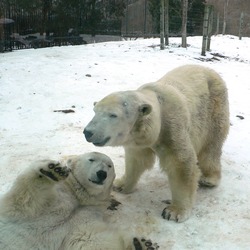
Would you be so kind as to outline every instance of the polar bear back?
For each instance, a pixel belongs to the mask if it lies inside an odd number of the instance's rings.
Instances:
[[[163,85],[162,87],[164,90],[164,86],[168,88],[171,86],[178,90],[186,99],[188,102],[188,104],[194,104],[195,102],[197,108],[201,108],[197,104],[196,100],[200,99],[204,101],[204,99],[210,99],[211,102],[211,97],[220,95],[220,99],[223,97],[223,101],[227,101],[227,91],[226,86],[223,80],[214,70],[200,66],[196,65],[186,65],[175,69],[169,72],[156,82],[156,84]],[[195,107],[191,107],[192,109]]]
[[[229,109],[227,88],[222,78],[212,69],[196,65],[186,65],[177,68],[169,72],[156,82],[143,85],[137,90],[143,92],[150,90],[155,92],[161,107],[161,113],[162,121],[168,123],[172,122],[177,126],[174,121],[180,121],[188,127],[190,128],[190,137],[197,153],[204,145],[204,143],[214,130],[213,123],[215,122],[222,123],[226,126],[222,128],[221,136],[225,137],[228,132],[229,128],[228,122],[229,118]],[[165,133],[172,133],[165,127]],[[222,122],[223,119],[226,122]]]

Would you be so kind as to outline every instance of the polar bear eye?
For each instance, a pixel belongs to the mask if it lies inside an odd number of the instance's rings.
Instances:
[[[90,158],[89,160],[90,162],[94,162],[94,159]]]
[[[110,116],[109,114],[110,118],[117,118],[117,115],[115,114],[110,114]]]

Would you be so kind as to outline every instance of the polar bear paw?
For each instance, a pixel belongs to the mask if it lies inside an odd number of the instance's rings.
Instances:
[[[110,201],[110,205],[106,208],[109,210],[117,210],[117,208],[121,203],[118,201],[112,198]]]
[[[200,178],[199,185],[201,187],[205,187],[212,188],[218,186],[220,181],[220,177],[215,175],[211,176],[203,176]]]
[[[162,213],[162,217],[167,220],[173,220],[177,222],[182,222],[188,219],[190,215],[191,211],[191,209],[186,209],[180,208],[175,205],[172,204],[171,201],[168,200],[163,202],[168,204],[168,206],[164,208]]]
[[[129,183],[123,178],[119,178],[121,179],[116,179],[113,184],[113,189],[114,191],[126,194],[132,193],[134,190],[134,185],[129,185]]]
[[[58,162],[52,161],[45,163],[44,166],[40,166],[39,171],[39,177],[41,178],[45,177],[49,178],[49,179],[57,182],[58,181],[63,180],[68,177],[69,173],[70,173],[71,169],[65,166],[60,166],[62,165]]]
[[[158,247],[157,243],[153,243],[151,240],[147,240],[143,238],[139,239],[138,238],[134,238],[133,241],[133,245],[135,250],[154,250],[159,249],[159,245]]]

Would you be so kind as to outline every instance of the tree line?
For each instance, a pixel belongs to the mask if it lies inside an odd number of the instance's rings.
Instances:
[[[0,7],[0,16],[8,17],[15,20],[15,32],[22,34],[23,33],[39,32],[48,34],[52,32],[58,36],[62,36],[66,35],[69,29],[73,28],[76,33],[94,34],[120,34],[121,30],[122,21],[128,7],[139,1],[143,1],[147,2],[147,8],[152,20],[153,32],[159,34],[160,30],[160,0],[1,0]],[[199,0],[188,0],[188,15],[187,32],[191,35],[194,31],[201,30],[200,23],[196,20],[202,20],[204,9],[203,1]],[[174,34],[179,34],[182,21],[182,0],[169,0],[169,25],[170,33]]]
[[[193,34],[202,31],[202,24],[201,20],[203,19],[204,11],[204,1],[200,0],[189,0],[186,7],[188,19],[187,22],[187,34]],[[181,31],[183,16],[183,4],[186,1],[180,0],[170,0],[166,1],[164,0],[167,7],[169,9],[164,12],[168,12],[168,18],[169,34],[176,34],[180,35]],[[152,16],[154,25],[154,29],[156,33],[160,33],[160,17],[161,5],[161,1],[157,0],[149,0],[149,10]]]
[[[215,10],[216,10],[216,16],[215,18],[220,20],[220,24],[217,28],[217,29],[216,33],[228,34],[239,35],[239,31],[241,30],[243,36],[250,36],[250,1],[248,0],[220,0],[222,1],[214,0],[207,0],[207,3],[213,5]]]
[[[1,0],[0,9],[0,16],[11,18],[18,24],[15,27],[15,32],[22,33],[33,31],[48,34],[51,32],[56,33],[57,36],[61,36],[66,35],[69,29],[73,28],[76,33],[89,33],[93,35],[102,32],[112,32],[120,30],[121,23],[121,19],[124,14],[125,4],[125,0],[48,0]]]

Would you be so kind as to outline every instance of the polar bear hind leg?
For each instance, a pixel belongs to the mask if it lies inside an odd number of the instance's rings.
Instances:
[[[151,240],[147,240],[143,238],[139,239],[141,238],[134,238],[133,241],[133,249],[136,250],[155,250],[159,249],[159,245],[158,247],[157,243],[153,243]]]
[[[221,123],[215,122],[216,125],[217,123],[218,128],[214,128],[210,135],[210,139],[208,141],[206,145],[199,154],[198,157],[198,163],[202,174],[199,182],[200,186],[210,187],[214,187],[219,185],[221,177],[221,161],[222,147],[227,135],[229,128],[229,122],[227,123]],[[217,131],[220,130],[222,131]]]
[[[198,158],[199,164],[202,174],[199,182],[200,186],[207,187],[213,187],[218,186],[221,178],[221,165],[220,161],[221,149],[217,149],[213,148],[208,145],[199,155]]]
[[[113,230],[104,223],[94,223],[92,226],[88,227],[86,232],[86,228],[79,228],[79,230],[72,233],[64,240],[60,249],[64,249],[81,250],[81,249],[88,250],[155,250],[159,249],[158,244],[153,242],[150,240],[143,238],[134,237],[130,237],[127,232],[117,230]]]
[[[80,227],[78,231],[75,231],[69,234],[64,240],[60,249],[64,249],[81,250],[81,249],[88,250],[125,250],[125,244],[122,238],[117,231],[113,231],[108,229],[106,224],[102,223],[97,223],[99,224],[98,226],[96,222],[93,226],[88,225],[84,227]]]
[[[227,92],[220,79],[216,80],[222,84],[211,84],[210,89],[210,93],[213,105],[212,126],[210,129],[210,132],[206,141],[206,145],[204,145],[201,151],[198,155],[198,162],[202,175],[200,181],[201,186],[213,187],[218,185],[220,181],[221,177],[221,161],[222,147],[226,138],[227,137],[230,125],[229,118],[229,108]]]

